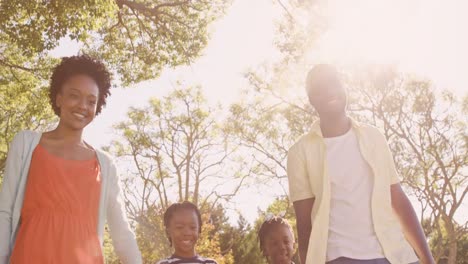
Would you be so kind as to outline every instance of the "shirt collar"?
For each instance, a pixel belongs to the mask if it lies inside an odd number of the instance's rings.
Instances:
[[[313,136],[317,136],[321,138],[323,138],[323,137],[320,125],[320,120],[316,120],[312,125],[309,134]],[[358,129],[362,127],[362,124],[354,119],[350,117],[349,118],[351,122],[351,127],[356,130],[360,130]]]

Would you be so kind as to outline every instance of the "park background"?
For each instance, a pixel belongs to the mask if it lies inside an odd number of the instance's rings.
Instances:
[[[328,0],[139,0],[13,1],[1,0],[0,8],[0,182],[3,175],[8,145],[17,132],[24,129],[43,131],[54,127],[57,121],[49,105],[47,92],[51,70],[61,57],[87,53],[102,59],[114,74],[114,87],[105,109],[86,130],[85,139],[94,146],[106,149],[114,156],[121,175],[126,207],[146,263],[153,263],[171,253],[162,223],[162,212],[174,201],[191,200],[202,209],[205,225],[199,245],[200,254],[215,258],[220,263],[265,263],[258,247],[256,232],[266,213],[284,214],[294,226],[294,213],[287,195],[286,157],[288,148],[318,119],[305,98],[304,81],[307,70],[317,63],[333,63],[339,68],[349,95],[349,112],[356,119],[378,126],[388,139],[405,189],[411,199],[424,228],[437,263],[468,263],[468,206],[466,200],[468,189],[468,128],[468,19],[465,15],[468,5],[466,1],[408,0],[364,0],[350,1]],[[108,237],[105,250],[107,263],[118,263]]]

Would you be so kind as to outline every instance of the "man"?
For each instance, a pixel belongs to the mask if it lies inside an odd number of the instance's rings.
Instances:
[[[401,188],[391,152],[385,138],[375,127],[357,122],[351,119],[346,112],[347,96],[336,69],[330,65],[321,64],[314,67],[307,75],[306,88],[309,100],[321,119],[313,124],[310,132],[299,139],[290,149],[288,155],[288,173],[290,196],[296,212],[300,258],[302,263],[311,264],[389,264],[402,264],[417,263],[428,264],[434,263],[421,226],[409,200]]]

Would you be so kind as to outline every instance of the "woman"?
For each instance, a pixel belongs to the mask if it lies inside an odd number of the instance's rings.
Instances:
[[[111,158],[105,153],[90,146],[82,138],[83,130],[101,111],[110,92],[110,75],[103,64],[86,55],[63,58],[52,74],[49,97],[52,108],[59,119],[57,127],[52,131],[41,133],[30,131],[23,131],[17,134],[10,145],[0,197],[0,264],[47,263],[104,263],[102,249],[104,226],[107,220],[116,253],[123,263],[141,263],[141,255],[136,244],[135,237],[130,228],[120,198],[120,190],[115,166]]]

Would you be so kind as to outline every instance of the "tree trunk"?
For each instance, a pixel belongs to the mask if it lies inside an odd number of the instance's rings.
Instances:
[[[447,264],[456,264],[457,254],[457,235],[455,231],[454,223],[452,222],[450,218],[446,218],[448,219],[444,219],[444,221],[445,227],[447,231],[448,249],[448,257]]]

